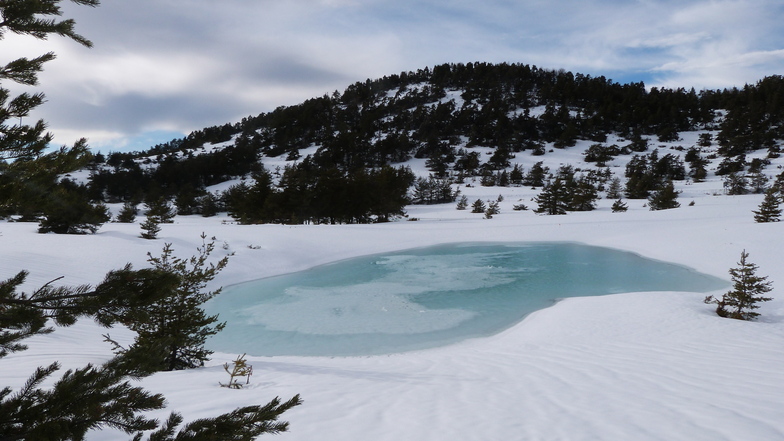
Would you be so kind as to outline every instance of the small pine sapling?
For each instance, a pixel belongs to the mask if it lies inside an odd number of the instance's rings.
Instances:
[[[499,214],[500,210],[499,205],[497,201],[489,201],[487,207],[485,211],[485,218],[488,219],[492,219],[493,215]]]
[[[620,212],[626,212],[628,209],[628,204],[624,203],[620,198],[613,203],[611,209],[613,213]]]
[[[485,212],[486,208],[485,202],[480,199],[477,199],[472,205],[472,213],[481,213]]]
[[[241,389],[244,385],[238,381],[238,378],[245,378],[246,380],[245,385],[249,384],[251,374],[252,376],[253,369],[252,365],[248,365],[245,359],[246,354],[237,357],[237,359],[231,363],[226,363],[223,365],[224,369],[230,376],[230,380],[227,384],[219,383],[222,387],[225,387],[235,389]]]
[[[148,216],[146,220],[140,224],[142,232],[139,237],[150,240],[157,239],[157,235],[161,230],[160,224],[160,220],[155,216]]]
[[[134,223],[136,217],[138,213],[138,209],[135,203],[130,202],[126,202],[121,209],[116,217],[116,222],[121,223]]]
[[[767,276],[759,276],[755,274],[759,266],[746,261],[748,254],[744,249],[737,267],[729,270],[733,283],[733,289],[725,294],[719,299],[709,295],[703,300],[707,304],[717,304],[716,312],[718,316],[743,320],[752,320],[760,314],[751,310],[759,308],[758,303],[773,300],[769,297],[763,297],[763,294],[772,291],[772,282],[767,281]]]
[[[176,211],[164,197],[150,202],[145,203],[146,209],[144,214],[149,217],[154,217],[158,219],[159,223],[173,223]]]
[[[782,210],[780,207],[780,197],[776,188],[772,187],[766,191],[764,199],[759,206],[758,210],[752,211],[754,214],[754,218],[755,222],[759,223],[776,222],[780,221]]]
[[[462,195],[458,201],[456,209],[459,210],[464,210],[466,209],[468,205],[468,201],[467,197],[468,196]]]
[[[607,189],[606,196],[609,199],[618,199],[621,197],[622,191],[621,181],[618,177],[614,177],[610,182]]]
[[[746,176],[740,173],[734,172],[728,174],[723,181],[723,186],[727,195],[743,195],[749,193],[748,182]]]

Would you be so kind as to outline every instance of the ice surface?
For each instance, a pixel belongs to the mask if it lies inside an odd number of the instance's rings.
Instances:
[[[354,355],[388,353],[448,344],[465,338],[493,334],[512,325],[531,312],[550,305],[558,298],[640,291],[710,291],[725,286],[725,282],[675,265],[644,259],[631,253],[568,243],[552,244],[454,244],[358,258],[319,267],[306,271],[233,286],[207,305],[207,309],[229,323],[226,329],[209,343],[219,348],[256,355],[294,354],[299,355]]]
[[[423,288],[394,283],[378,282],[328,288],[293,287],[286,290],[284,296],[291,299],[276,305],[265,303],[238,310],[237,315],[247,318],[246,325],[262,325],[268,330],[291,331],[305,334],[340,335],[346,334],[381,333],[399,334],[419,333],[451,328],[472,317],[473,313],[461,309],[439,310],[428,309],[411,301],[408,296],[423,292]]]

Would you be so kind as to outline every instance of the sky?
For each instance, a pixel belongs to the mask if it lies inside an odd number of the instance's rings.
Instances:
[[[104,0],[98,9],[63,2],[64,18],[75,18],[78,32],[94,42],[91,50],[65,38],[53,37],[45,41],[9,34],[0,41],[0,63],[54,51],[59,58],[45,65],[38,87],[1,86],[17,91],[44,92],[48,100],[29,117],[46,120],[58,146],[86,136],[91,147],[103,151],[141,150],[205,127],[237,122],[245,117],[345,89],[351,83],[445,63],[489,62],[521,63],[597,76],[602,75],[621,83],[643,81],[647,86],[710,89],[741,86],[784,71],[784,2],[778,0],[270,0]]]

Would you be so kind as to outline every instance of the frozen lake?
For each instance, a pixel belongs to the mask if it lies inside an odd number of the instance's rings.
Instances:
[[[438,246],[362,257],[321,266],[305,271],[230,286],[204,306],[209,314],[220,313],[220,320],[228,322],[225,330],[209,340],[207,346],[216,351],[260,356],[273,355],[334,356],[385,354],[445,345],[468,338],[492,335],[517,323],[527,314],[551,305],[559,298],[645,291],[675,291],[706,292],[724,288],[727,282],[678,265],[646,259],[632,253],[571,243],[520,243],[508,244],[465,243]]]

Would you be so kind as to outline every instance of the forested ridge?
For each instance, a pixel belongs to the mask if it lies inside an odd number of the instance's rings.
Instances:
[[[525,151],[534,156],[546,155],[549,150],[571,148],[579,139],[593,142],[588,156],[600,164],[616,155],[649,152],[649,140],[678,141],[680,131],[703,130],[716,134],[703,145],[717,145],[728,174],[744,167],[746,153],[766,148],[771,156],[779,155],[778,141],[784,139],[784,80],[777,75],[740,89],[708,90],[647,88],[641,83],[620,84],[605,78],[539,68],[522,64],[447,64],[355,83],[344,90],[228,124],[209,127],[140,152],[95,155],[89,166],[92,170],[89,182],[69,186],[94,202],[139,204],[164,199],[175,204],[179,213],[212,215],[217,211],[227,211],[242,223],[351,223],[385,221],[402,213],[404,204],[454,201],[456,193],[433,199],[413,198],[409,190],[419,182],[403,164],[412,158],[426,159],[433,178],[459,184],[467,176],[481,176],[483,185],[529,185],[532,178],[510,168],[513,155]],[[264,170],[261,157],[283,157],[295,161],[281,170]],[[247,180],[220,194],[207,192],[208,186],[243,177]],[[660,182],[641,189],[627,189],[627,197],[646,197],[664,184]],[[494,153],[484,162],[473,147],[490,147]],[[626,143],[607,145],[610,134]]]

